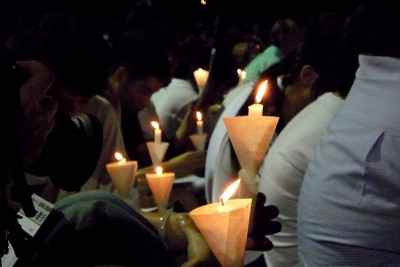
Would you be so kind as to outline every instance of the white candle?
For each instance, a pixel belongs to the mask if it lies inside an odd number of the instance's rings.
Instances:
[[[115,153],[115,157],[118,161],[117,164],[120,165],[122,165],[126,163],[126,158],[123,157],[121,153],[117,152]]]
[[[265,81],[260,84],[256,97],[256,103],[248,107],[248,115],[251,116],[262,116],[263,110],[263,106],[262,104],[258,104],[260,103],[265,92],[267,88],[268,80]]]
[[[198,87],[200,91],[205,87],[209,74],[209,72],[200,68],[193,72],[193,73]]]
[[[221,205],[218,205],[216,208],[218,212],[222,212],[229,211],[234,209],[229,203],[228,201],[231,197],[236,191],[240,183],[241,179],[237,179],[236,181],[229,186],[228,187],[221,196],[220,199],[221,201]]]
[[[152,120],[151,124],[154,128],[155,129],[154,132],[154,142],[157,143],[161,143],[161,138],[162,132],[160,128],[159,129],[159,124],[157,122],[153,121]]]
[[[199,135],[203,135],[203,125],[202,116],[201,112],[197,111],[196,113],[197,119],[197,134]]]
[[[243,82],[245,80],[246,76],[246,72],[240,69],[237,69],[237,71],[239,78],[239,82]]]

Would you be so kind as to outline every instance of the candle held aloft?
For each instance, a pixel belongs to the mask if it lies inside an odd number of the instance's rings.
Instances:
[[[221,197],[221,202],[217,202],[202,206],[191,211],[189,214],[193,220],[221,265],[222,266],[242,267],[244,263],[244,255],[248,231],[249,220],[250,216],[251,199],[235,199],[229,200],[229,198],[236,190],[239,184],[240,178],[235,183],[228,187]]]
[[[197,119],[197,133],[198,135],[202,135],[204,134],[203,131],[203,125],[202,116],[201,112],[197,111],[196,113]]]
[[[266,92],[267,89],[268,79],[260,84],[256,97],[256,103],[248,107],[248,115],[251,116],[262,116],[263,110],[263,105],[258,103],[262,102],[261,101],[265,92]]]
[[[155,129],[154,132],[154,142],[157,143],[161,143],[162,137],[161,139],[162,132],[160,128],[158,123],[154,121],[152,121],[151,124],[154,128]]]

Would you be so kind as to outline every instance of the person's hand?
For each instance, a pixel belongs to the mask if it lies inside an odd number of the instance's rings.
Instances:
[[[54,99],[46,94],[53,83],[55,79],[53,72],[43,64],[37,61],[29,60],[16,62],[16,64],[23,73],[30,78],[20,87],[20,100],[23,117],[21,123],[21,133],[22,161],[25,166],[33,162],[40,154],[48,136],[53,129],[55,121],[54,120],[57,109],[57,105]]]
[[[206,156],[206,152],[202,151],[190,151],[179,155],[169,160],[163,164],[164,168],[168,171],[175,173],[176,177],[183,177],[189,175],[195,174],[199,176],[204,176],[204,171]]]
[[[197,228],[193,221],[189,218],[187,214],[181,214],[178,220],[185,235],[188,241],[187,256],[188,260],[180,266],[185,267],[200,267],[205,266],[209,267],[214,266],[219,266],[218,262],[216,258],[213,253],[208,246],[205,240]]]
[[[273,246],[272,242],[265,235],[271,235],[276,233],[280,231],[282,227],[280,222],[272,220],[279,215],[279,209],[275,206],[271,205],[265,206],[266,198],[264,194],[259,192],[257,196],[255,211],[254,212],[253,229],[252,233],[248,235],[247,245],[247,249],[251,250],[266,251],[271,250]]]

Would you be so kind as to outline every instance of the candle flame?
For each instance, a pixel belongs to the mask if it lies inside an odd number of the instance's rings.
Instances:
[[[159,128],[159,124],[157,122],[153,121],[151,121],[151,125],[156,129],[158,130]]]
[[[157,175],[161,175],[163,171],[162,167],[161,166],[157,166],[156,169],[156,171]]]
[[[117,152],[115,153],[115,157],[119,162],[122,158],[123,160],[123,157],[121,153]]]
[[[267,89],[268,80],[265,81],[260,84],[256,97],[256,102],[257,104],[260,103],[263,97],[263,96]]]
[[[243,80],[246,78],[246,72],[240,69],[237,69],[237,73],[238,73],[240,79]]]
[[[230,199],[230,198],[235,192],[240,183],[240,179],[237,179],[236,181],[229,186],[228,187],[221,196],[221,202],[223,203]]]
[[[202,115],[201,112],[197,111],[196,114],[198,122],[199,121],[203,120],[202,119]]]

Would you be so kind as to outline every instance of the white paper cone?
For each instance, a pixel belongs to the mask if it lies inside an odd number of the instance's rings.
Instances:
[[[160,212],[162,213],[166,210],[169,200],[170,194],[175,176],[174,173],[163,173],[159,175],[155,174],[147,174],[146,177],[148,183],[153,195],[155,201],[158,207]]]
[[[167,142],[155,143],[157,142],[146,142],[147,146],[152,162],[153,166],[155,166],[160,165],[163,161],[165,154],[169,145],[169,143]]]
[[[242,267],[244,263],[244,256],[247,237],[251,203],[251,199],[231,199],[225,203],[223,208],[221,203],[214,203],[202,206],[193,210],[189,213],[198,228],[221,265],[224,266]]]
[[[224,117],[223,119],[229,136],[242,169],[245,169],[248,174],[252,176],[256,175],[267,151],[276,128],[279,118],[274,116],[239,116],[237,117]]]
[[[207,138],[207,134],[200,135],[196,134],[194,134],[189,136],[191,140],[197,151],[203,151],[205,150],[205,146]]]
[[[106,168],[111,178],[116,190],[117,194],[123,198],[127,198],[130,194],[131,189],[132,190],[138,165],[137,161],[128,161],[120,165],[118,162],[106,164]]]

